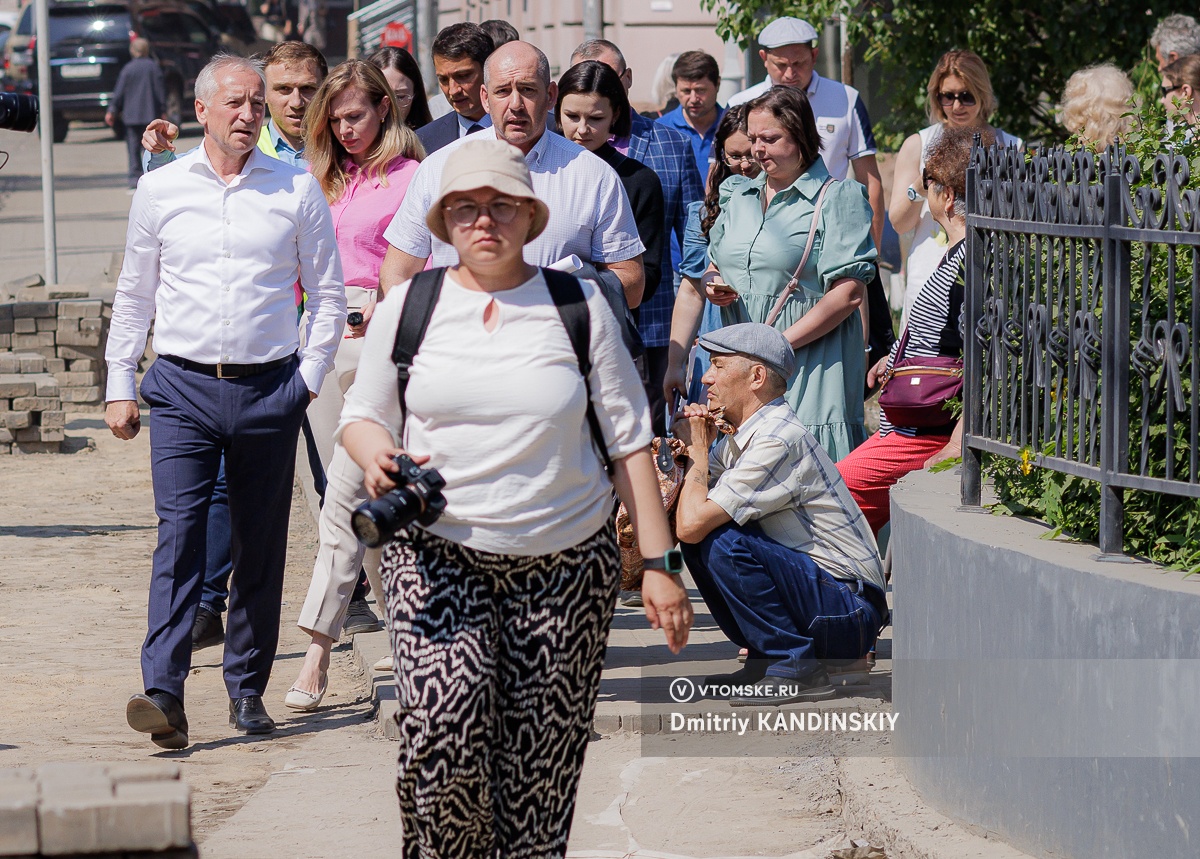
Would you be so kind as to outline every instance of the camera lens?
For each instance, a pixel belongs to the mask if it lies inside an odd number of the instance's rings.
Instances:
[[[370,548],[376,548],[394,537],[396,533],[414,522],[420,514],[423,506],[418,496],[411,490],[405,487],[400,487],[360,506],[353,512],[351,523],[355,534],[364,545]]]
[[[39,108],[37,97],[33,95],[13,93],[0,93],[0,129],[4,129],[22,132],[32,132],[37,128]]]
[[[357,326],[362,324],[364,318],[362,312],[355,311],[348,314],[346,321],[349,326]]]

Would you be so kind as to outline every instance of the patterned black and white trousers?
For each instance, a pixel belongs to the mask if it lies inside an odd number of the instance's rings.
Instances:
[[[405,859],[527,859],[564,856],[618,587],[620,562],[613,529],[606,527],[583,543],[560,553],[533,557],[493,554],[470,549],[414,527],[387,546],[381,566],[398,687],[401,746],[397,780]]]

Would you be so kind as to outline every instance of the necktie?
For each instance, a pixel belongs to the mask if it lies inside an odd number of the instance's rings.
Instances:
[[[482,130],[482,126],[477,123],[473,123],[467,130],[467,135],[472,134]]]

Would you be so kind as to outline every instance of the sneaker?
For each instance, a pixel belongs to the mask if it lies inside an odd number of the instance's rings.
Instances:
[[[192,651],[194,652],[223,643],[225,638],[221,615],[202,603],[197,610],[192,631]]]
[[[858,659],[826,660],[822,662],[828,674],[831,684],[836,687],[868,685],[869,681],[869,675],[875,661],[869,656]]]
[[[382,622],[369,606],[365,599],[351,600],[348,608],[343,628],[344,634],[351,635],[380,631],[384,627]]]
[[[640,591],[621,591],[618,600],[619,604],[624,607],[632,607],[639,608],[644,607],[642,595]]]
[[[756,684],[765,677],[770,661],[765,659],[755,659],[747,661],[743,667],[732,673],[707,676],[704,681],[706,685],[715,687],[724,686],[744,686]]]
[[[806,679],[767,676],[757,684],[760,693],[752,695],[730,697],[730,707],[760,707],[779,706],[788,704],[824,700],[832,697],[837,693],[825,669],[820,667]]]

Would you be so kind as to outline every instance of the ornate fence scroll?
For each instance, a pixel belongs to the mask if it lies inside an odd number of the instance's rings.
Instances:
[[[980,504],[982,452],[1031,460],[1038,465],[1101,483],[1100,548],[1105,554],[1122,551],[1122,491],[1130,489],[1200,497],[1198,370],[1200,366],[1200,301],[1192,301],[1200,292],[1200,191],[1188,189],[1191,167],[1184,158],[1162,153],[1149,166],[1115,148],[1099,155],[1056,149],[1030,156],[1012,149],[976,146],[967,179],[967,287],[964,336],[966,362],[963,503]]]

